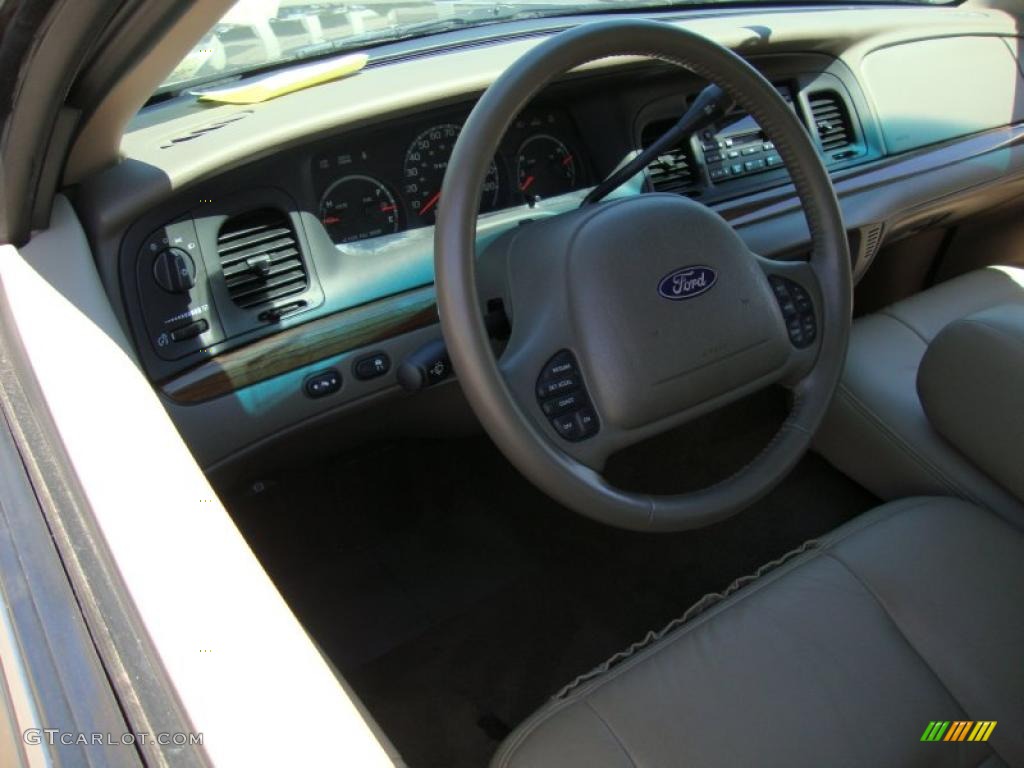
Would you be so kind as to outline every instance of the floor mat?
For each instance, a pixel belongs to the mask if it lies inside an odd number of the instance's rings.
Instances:
[[[779,488],[744,513],[706,530],[670,535],[631,534],[595,524],[557,505],[519,476],[485,437],[466,440],[392,444],[265,481],[261,490],[226,498],[244,534],[298,617],[343,674],[410,766],[456,768],[485,765],[503,736],[568,681],[684,611],[691,603],[805,541],[832,529],[878,502],[814,455],[805,458]],[[626,481],[640,484],[642,472],[622,468]],[[658,456],[674,456],[671,442],[654,448]],[[704,473],[688,470],[685,485]],[[640,462],[648,468],[659,465],[648,455]],[[754,419],[751,435],[761,430]]]

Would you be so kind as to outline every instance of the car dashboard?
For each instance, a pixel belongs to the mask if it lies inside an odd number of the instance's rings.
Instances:
[[[72,196],[98,256],[101,273],[135,345],[133,351],[203,465],[221,467],[309,423],[359,411],[398,396],[401,364],[440,339],[433,285],[433,230],[448,156],[483,86],[537,40],[529,36],[381,63],[359,75],[264,104],[208,109],[180,101],[145,109],[125,136],[125,161],[79,184]],[[864,273],[881,244],[951,217],[961,217],[1020,192],[1024,162],[1020,149],[1023,101],[990,96],[978,107],[970,85],[988,77],[985,90],[1024,88],[1015,37],[997,34],[1002,18],[951,18],[956,9],[878,9],[869,24],[861,11],[758,14],[758,21],[779,25],[777,44],[749,32],[751,17],[734,13],[679,19],[736,48],[774,85],[806,128],[833,177],[849,232],[855,277]],[[678,119],[706,83],[690,73],[664,63],[632,59],[606,60],[576,71],[543,89],[513,122],[493,159],[481,192],[477,252],[509,229],[577,207],[585,193],[629,156],[650,144]],[[685,194],[711,207],[732,224],[755,252],[778,258],[805,258],[809,247],[807,229],[786,170],[768,135],[739,106],[726,118],[664,153],[615,194]],[[915,70],[967,53],[982,71],[955,73],[939,84]],[[968,125],[936,125],[945,107],[963,101],[973,111]],[[415,70],[443,75],[436,91],[407,83]]]

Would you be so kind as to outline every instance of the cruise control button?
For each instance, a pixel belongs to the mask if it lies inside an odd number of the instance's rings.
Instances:
[[[561,353],[553,358],[545,367],[541,374],[541,378],[546,379],[550,379],[563,378],[569,375],[576,373],[576,366],[572,356],[568,353]]]
[[[584,404],[583,400],[578,393],[571,393],[566,395],[542,402],[542,408],[546,416],[553,417],[579,408]]]
[[[576,416],[580,430],[580,437],[587,437],[597,432],[599,426],[596,413],[591,407],[586,407],[577,412]]]
[[[568,392],[577,389],[579,385],[578,377],[573,375],[547,380],[542,380],[538,385],[538,396],[542,399],[546,399],[562,393]]]
[[[573,440],[580,436],[580,426],[575,413],[568,413],[552,419],[552,425],[562,438]]]

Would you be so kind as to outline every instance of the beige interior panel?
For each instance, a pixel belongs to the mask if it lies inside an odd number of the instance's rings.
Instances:
[[[124,340],[94,268],[85,236],[67,199],[56,200],[51,229],[37,235],[23,250],[0,246],[0,284],[48,407],[110,553],[195,730],[204,734],[204,747],[215,765],[327,765],[390,766],[392,761],[264,571],[205,478],[144,375],[124,349]]]
[[[965,36],[923,40],[879,49],[867,55],[862,64],[863,83],[881,119],[883,136],[888,152],[902,152],[1024,119],[1024,80],[1005,42],[999,37]]]

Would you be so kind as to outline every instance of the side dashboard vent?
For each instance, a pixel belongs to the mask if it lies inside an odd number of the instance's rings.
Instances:
[[[845,103],[836,91],[828,90],[809,93],[808,98],[811,111],[813,126],[819,138],[823,151],[830,153],[849,147],[854,143],[852,123]]]
[[[882,237],[884,229],[882,224],[875,224],[865,230],[863,236],[862,259],[869,264],[876,256],[882,241]]]
[[[236,305],[246,310],[269,307],[278,301],[304,292],[309,285],[308,274],[299,250],[297,238],[290,219],[284,212],[273,209],[261,209],[231,218],[222,225],[218,238],[218,253],[222,271],[229,294]]]
[[[657,157],[648,167],[649,178],[656,191],[684,194],[692,190],[695,184],[692,158],[687,146],[681,145],[673,148]],[[648,124],[644,127],[641,138],[642,147],[648,147],[675,124],[675,119]]]

